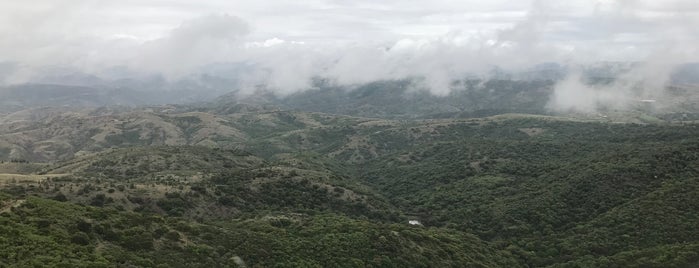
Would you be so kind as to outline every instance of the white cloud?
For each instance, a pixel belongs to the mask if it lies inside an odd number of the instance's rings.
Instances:
[[[613,60],[645,61],[674,50],[670,63],[657,65],[665,69],[683,61],[697,61],[699,56],[694,44],[699,43],[699,2],[688,0],[655,1],[647,0],[496,1],[418,0],[355,1],[317,0],[299,2],[287,1],[216,0],[196,1],[174,0],[135,0],[113,1],[81,0],[0,1],[0,61],[19,63],[18,74],[6,76],[5,80],[19,81],[30,78],[40,66],[60,65],[95,73],[113,66],[124,66],[146,72],[159,72],[171,77],[186,75],[204,65],[219,62],[240,62],[256,68],[244,79],[249,87],[263,82],[285,93],[306,88],[310,77],[325,76],[347,84],[421,75],[433,91],[442,94],[449,91],[449,81],[469,73],[484,73],[494,66],[517,69],[541,62],[586,63]]]
[[[233,60],[230,56],[235,54],[242,42],[242,38],[249,33],[249,26],[239,18],[228,15],[209,15],[184,22],[164,37],[147,42],[133,49],[138,52],[132,55],[130,64],[143,68],[148,71],[155,72],[159,71],[171,76],[178,76],[185,75],[196,68],[211,62]]]

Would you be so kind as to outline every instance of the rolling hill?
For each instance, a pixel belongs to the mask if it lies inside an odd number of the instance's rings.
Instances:
[[[219,103],[208,106],[160,106],[139,108],[63,109],[49,108],[5,114],[0,120],[0,155],[6,175],[2,178],[3,220],[11,225],[2,230],[33,238],[25,242],[0,240],[16,252],[31,252],[32,244],[53,248],[40,255],[56,264],[78,259],[93,265],[201,264],[271,266],[431,266],[437,258],[446,267],[688,267],[698,262],[699,234],[696,230],[699,188],[699,126],[689,121],[669,121],[657,123],[613,123],[602,119],[520,114],[502,114],[483,118],[389,119],[284,110],[260,104],[236,104],[223,110]],[[87,224],[67,221],[51,213],[75,214],[91,227],[76,233],[74,229]],[[49,243],[69,243],[75,258],[60,260],[61,250]],[[19,255],[7,255],[7,265],[31,265]],[[126,219],[141,219],[124,226]]]

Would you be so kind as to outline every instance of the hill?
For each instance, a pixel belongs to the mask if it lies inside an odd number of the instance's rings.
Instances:
[[[437,264],[446,267],[496,267],[504,265],[516,265],[509,256],[491,249],[476,237],[442,229],[425,229],[394,225],[372,223],[329,215],[306,217],[289,217],[283,216],[205,224],[188,221],[94,207],[87,207],[32,197],[16,208],[2,212],[0,233],[5,238],[0,241],[0,266],[23,266],[50,265],[78,267],[111,267],[115,266],[138,267],[298,267],[359,266],[427,266]],[[3,204],[9,200],[3,196]]]
[[[419,245],[410,257],[399,257],[419,264],[422,257],[433,260],[435,256],[451,256],[445,266],[467,266],[474,262],[486,266],[570,267],[591,266],[632,267],[686,267],[698,262],[697,206],[699,166],[699,126],[686,122],[654,124],[616,123],[541,115],[505,114],[482,118],[405,120],[379,119],[317,113],[270,110],[261,106],[239,106],[232,110],[205,111],[200,108],[164,107],[143,110],[40,113],[33,118],[18,113],[4,119],[14,133],[29,133],[26,144],[35,144],[29,138],[55,137],[42,124],[52,125],[57,133],[73,133],[89,127],[68,121],[60,127],[49,119],[89,118],[109,122],[101,117],[126,121],[106,125],[118,129],[101,141],[85,135],[80,151],[48,165],[15,161],[13,172],[33,176],[31,180],[7,180],[2,189],[8,196],[6,204],[17,209],[31,209],[17,200],[58,200],[103,212],[105,221],[123,214],[156,217],[218,228],[252,228],[266,224],[288,226],[292,229],[264,229],[270,240],[241,242],[254,254],[236,255],[247,263],[280,264],[285,262],[272,256],[285,256],[295,265],[329,265],[331,253],[306,256],[309,241],[324,241],[309,229],[343,237],[349,229],[414,230],[425,233],[412,240],[397,239],[398,247],[385,254],[395,267],[405,263],[392,259]],[[165,256],[156,237],[149,255],[135,249],[122,249],[129,256]],[[343,261],[363,266],[377,258],[360,250]],[[238,246],[200,240],[199,244],[224,252]],[[387,233],[366,231],[377,236],[346,238],[350,241],[383,241]],[[347,244],[336,245],[338,252],[355,247],[379,250],[372,244]],[[104,239],[87,233],[90,245]],[[163,136],[149,135],[151,129],[162,129]],[[470,244],[445,246],[452,239]],[[429,253],[448,249],[460,248],[452,253]],[[486,262],[490,256],[505,262],[501,263]],[[422,227],[408,224],[409,219],[421,222]],[[265,237],[254,230],[244,233]],[[475,248],[491,253],[476,254]],[[287,251],[287,246],[303,251]]]

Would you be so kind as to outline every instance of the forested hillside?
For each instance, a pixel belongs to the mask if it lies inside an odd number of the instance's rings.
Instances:
[[[76,267],[133,268],[197,267],[278,268],[286,267],[433,268],[695,268],[699,267],[699,0],[606,0],[390,1],[178,0],[112,1],[0,0],[0,268]]]
[[[473,119],[392,120],[273,110],[213,112],[172,107],[143,111],[119,110],[47,112],[37,118],[16,114],[3,117],[5,150],[0,157],[0,184],[2,188],[2,266],[27,266],[50,263],[65,267],[85,266],[242,267],[406,267],[689,267],[699,262],[699,202],[699,126],[686,122],[655,124],[613,123],[556,117],[509,114]],[[99,123],[88,124],[70,123],[69,118],[89,119]],[[46,153],[64,142],[69,143],[61,153]]]

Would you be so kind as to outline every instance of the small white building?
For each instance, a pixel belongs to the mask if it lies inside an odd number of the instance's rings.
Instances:
[[[411,225],[422,226],[422,224],[417,220],[410,220],[407,222]]]

